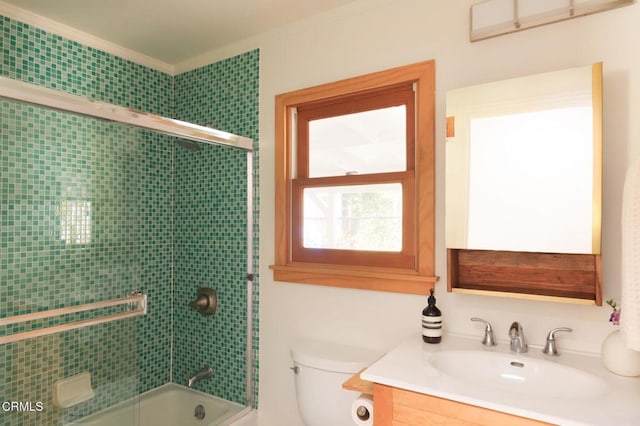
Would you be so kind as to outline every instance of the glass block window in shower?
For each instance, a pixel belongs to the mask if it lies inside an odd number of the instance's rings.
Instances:
[[[91,241],[91,201],[87,200],[63,200],[60,206],[60,239],[68,244],[89,244]]]

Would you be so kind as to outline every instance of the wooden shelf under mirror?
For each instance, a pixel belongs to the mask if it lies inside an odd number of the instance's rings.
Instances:
[[[453,249],[447,249],[448,277],[448,292],[454,292],[484,294],[588,304],[602,305],[601,284],[601,255],[589,254],[569,254]]]

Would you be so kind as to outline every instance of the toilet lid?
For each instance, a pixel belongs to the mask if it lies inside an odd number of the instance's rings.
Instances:
[[[355,373],[368,366],[382,356],[381,352],[370,349],[333,343],[303,339],[295,342],[291,349],[291,357],[294,362],[310,367],[329,371],[345,373]]]

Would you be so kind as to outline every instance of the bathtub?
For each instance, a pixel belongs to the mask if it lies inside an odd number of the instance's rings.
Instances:
[[[151,390],[134,398],[68,424],[68,426],[232,426],[257,426],[257,416],[255,410],[233,402],[228,401],[179,385],[171,383]]]

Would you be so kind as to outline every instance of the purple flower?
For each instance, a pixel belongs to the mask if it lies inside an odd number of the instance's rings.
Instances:
[[[605,302],[612,307],[613,311],[610,316],[609,321],[615,325],[617,325],[616,326],[620,324],[620,316],[621,312],[619,308],[617,303],[612,300],[614,299],[611,299]]]
[[[611,313],[609,321],[613,323],[615,325],[619,325],[620,321],[620,312],[619,310],[615,310]]]

